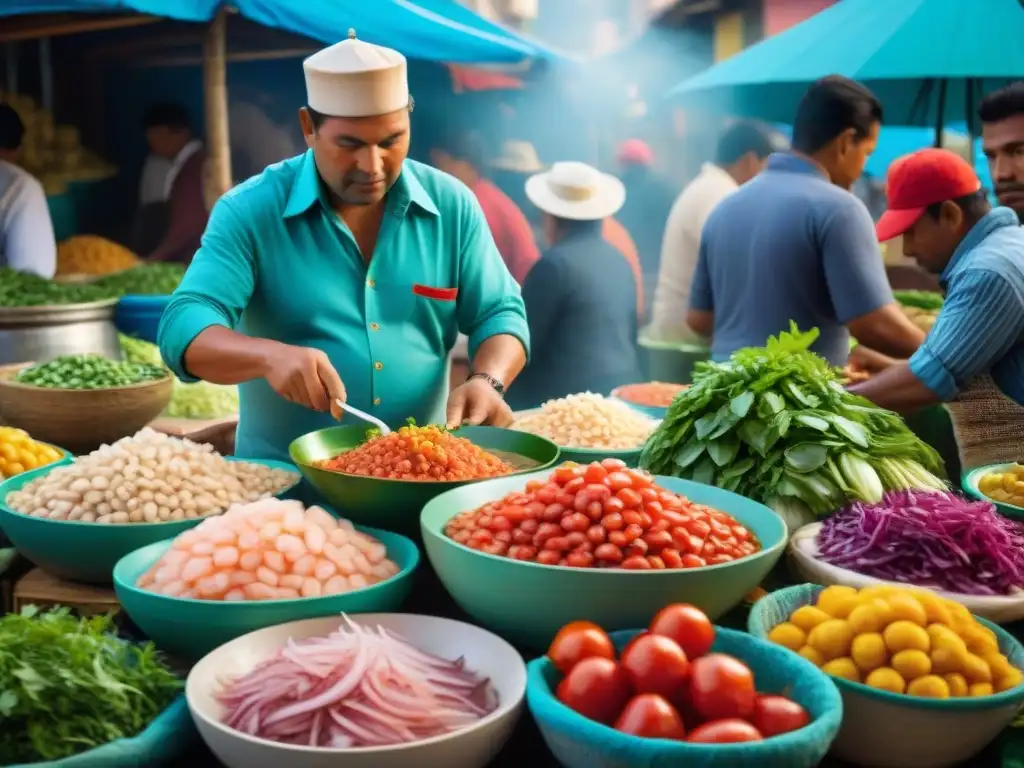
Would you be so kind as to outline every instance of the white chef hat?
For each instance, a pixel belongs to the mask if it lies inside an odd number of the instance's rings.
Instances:
[[[307,93],[307,104],[315,111],[328,116],[357,118],[387,114],[410,106],[406,58],[395,50],[375,45],[356,39],[355,30],[350,30],[348,39],[326,48],[305,59],[303,64]]]

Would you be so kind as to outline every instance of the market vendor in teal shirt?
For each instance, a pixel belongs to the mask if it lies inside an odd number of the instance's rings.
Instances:
[[[305,433],[332,425],[341,413],[334,400],[342,399],[396,427],[412,416],[420,423],[508,425],[512,415],[501,394],[524,366],[530,338],[518,286],[506,269],[472,192],[451,176],[408,159],[410,98],[404,58],[398,52],[350,38],[304,61],[308,106],[299,113],[309,152],[273,166],[225,194],[214,207],[200,248],[163,315],[158,340],[166,363],[183,379],[240,385],[240,415],[234,452],[239,456],[287,459],[289,442]],[[448,355],[460,331],[469,337],[472,372],[467,382],[449,394]]]

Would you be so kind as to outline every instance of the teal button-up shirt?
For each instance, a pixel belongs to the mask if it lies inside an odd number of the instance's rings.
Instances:
[[[349,229],[329,206],[311,152],[277,164],[228,192],[215,204],[199,250],[162,316],[158,341],[165,361],[184,381],[196,380],[183,368],[184,351],[202,330],[218,324],[244,334],[322,350],[327,354],[346,385],[349,402],[396,427],[412,416],[420,424],[443,421],[448,388],[448,354],[460,331],[470,338],[470,356],[485,339],[498,334],[513,334],[529,349],[528,328],[519,289],[501,259],[480,208],[470,190],[447,174],[408,159],[386,200],[386,208],[373,258],[366,264]],[[287,459],[289,443],[298,436],[336,423],[327,415],[285,401],[262,378],[240,385],[240,420],[235,448],[239,456]]]

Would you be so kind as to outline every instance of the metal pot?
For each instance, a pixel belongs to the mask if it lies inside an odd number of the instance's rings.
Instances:
[[[43,362],[61,355],[95,353],[119,360],[122,355],[113,318],[117,298],[100,301],[77,304],[28,307],[0,308],[0,365],[34,361]]]

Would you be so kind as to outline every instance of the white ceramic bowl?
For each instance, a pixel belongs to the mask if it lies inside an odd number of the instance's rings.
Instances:
[[[800,575],[811,583],[827,586],[834,585],[850,586],[858,589],[875,584],[895,584],[899,586],[915,586],[880,579],[835,566],[818,559],[817,538],[823,524],[813,523],[800,528],[790,539],[789,552],[793,564]],[[942,590],[924,587],[944,598],[960,603],[969,609],[971,613],[998,624],[1007,624],[1024,619],[1024,592],[1006,596],[981,596],[947,592]]]
[[[221,723],[223,709],[214,697],[219,678],[244,674],[283,646],[287,640],[324,636],[337,629],[342,622],[341,616],[297,621],[255,631],[218,647],[193,667],[186,682],[186,698],[191,714],[205,743],[227,768],[424,768],[482,768],[491,762],[510,736],[522,712],[526,686],[526,667],[518,652],[501,638],[476,626],[433,616],[383,613],[350,615],[353,622],[387,628],[408,638],[424,651],[452,660],[464,655],[467,668],[489,678],[498,696],[499,708],[467,729],[410,744],[358,749],[328,749],[281,744],[240,733]]]

